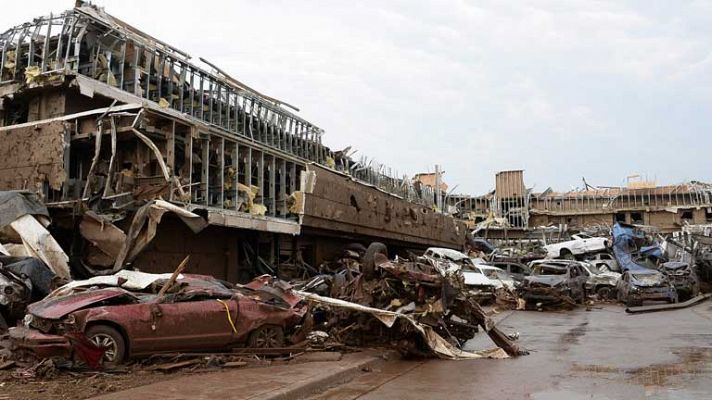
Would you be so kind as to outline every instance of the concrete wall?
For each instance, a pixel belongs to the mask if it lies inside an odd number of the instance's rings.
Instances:
[[[306,192],[302,220],[303,226],[353,238],[389,240],[424,246],[458,247],[463,247],[466,230],[465,224],[451,216],[438,213],[426,207],[418,205],[385,193],[372,187],[355,182],[349,177],[319,166],[309,165],[308,169],[315,172],[315,182],[313,190]]]

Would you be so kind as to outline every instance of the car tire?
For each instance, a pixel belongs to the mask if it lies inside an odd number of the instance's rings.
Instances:
[[[2,333],[6,332],[9,328],[9,327],[3,315],[1,313],[0,315],[0,333]]]
[[[353,251],[359,254],[360,258],[364,256],[367,250],[367,248],[363,245],[359,243],[353,242],[344,246],[344,250]]]
[[[248,347],[253,348],[277,348],[284,347],[285,343],[284,332],[281,326],[274,325],[264,325],[251,332],[248,339]]]
[[[601,286],[596,289],[596,293],[598,296],[600,301],[601,300],[605,300],[610,299],[611,295],[611,288],[606,286]]]
[[[126,353],[126,347],[125,340],[121,333],[114,328],[106,325],[95,325],[90,327],[86,330],[85,335],[89,341],[100,347],[107,348],[104,354],[102,361],[103,365],[107,367],[112,367],[120,364],[124,361]]]
[[[369,245],[363,258],[363,263],[362,261],[363,269],[362,273],[368,278],[372,277],[375,271],[375,258],[376,254],[382,254],[388,258],[388,253],[386,245],[382,243],[378,242],[374,242]]]

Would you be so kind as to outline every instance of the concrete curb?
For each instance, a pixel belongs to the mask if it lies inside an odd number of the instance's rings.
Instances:
[[[296,383],[259,397],[260,400],[290,400],[308,397],[327,390],[330,388],[350,381],[365,370],[373,368],[386,362],[382,355],[377,355],[369,355],[360,360],[356,361],[350,365],[327,371],[322,375]]]

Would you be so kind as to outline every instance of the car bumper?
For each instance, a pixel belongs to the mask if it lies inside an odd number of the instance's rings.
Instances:
[[[68,356],[71,352],[71,343],[65,336],[46,334],[36,330],[24,327],[14,327],[9,330],[10,339],[15,348],[26,350],[41,358]]]
[[[672,300],[675,298],[676,294],[675,290],[671,288],[644,288],[646,289],[641,289],[635,292],[630,292],[628,296],[630,299],[637,300]]]
[[[693,280],[684,277],[681,278],[671,279],[671,283],[675,288],[679,292],[692,292],[696,284],[697,283]]]

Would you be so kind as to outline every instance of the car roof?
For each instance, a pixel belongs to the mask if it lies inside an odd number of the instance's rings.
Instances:
[[[543,259],[539,260],[534,260],[530,262],[530,266],[542,265],[542,264],[559,266],[564,267],[571,265],[582,265],[582,263],[578,261],[574,260],[551,259]]]
[[[549,268],[558,269],[566,269],[568,265],[561,265],[544,263],[540,263],[533,266],[545,266]]]
[[[476,264],[476,266],[481,268],[484,269],[491,270],[495,270],[505,272],[504,270],[498,267],[490,265],[484,264]]]

